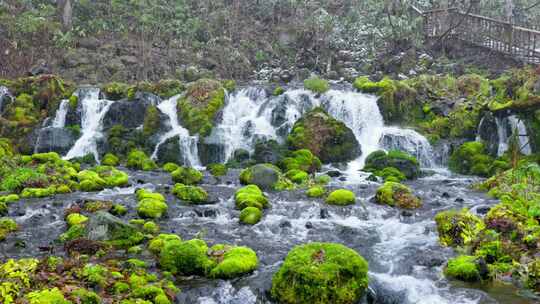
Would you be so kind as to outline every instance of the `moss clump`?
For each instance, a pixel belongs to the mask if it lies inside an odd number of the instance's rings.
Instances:
[[[85,216],[78,213],[71,213],[66,217],[66,221],[69,227],[76,225],[81,225],[87,222],[88,220],[89,219]]]
[[[113,154],[109,153],[105,155],[102,160],[102,164],[106,166],[117,166],[119,163],[119,158]]]
[[[303,117],[296,122],[287,138],[287,144],[291,150],[299,150],[306,149],[310,151],[324,163],[339,162],[343,162],[351,160],[359,156],[361,152],[360,146],[353,132],[342,122],[337,120],[324,111],[322,108],[318,107],[305,114]]]
[[[400,179],[404,176],[408,179],[413,179],[418,177],[420,173],[420,166],[418,160],[413,156],[401,151],[393,150],[388,152],[382,151],[376,151],[368,155],[365,162],[365,166],[363,170],[368,172],[372,172],[376,175],[383,177],[390,178],[394,181],[396,179]]]
[[[168,172],[171,173],[175,171],[175,170],[179,168],[179,166],[177,164],[173,163],[167,163],[165,164],[164,164],[162,168],[163,168],[163,170]]]
[[[44,197],[53,196],[56,192],[56,188],[53,186],[51,186],[47,188],[25,188],[21,193],[21,197],[24,198],[40,198]]]
[[[213,128],[213,121],[217,113],[224,106],[225,91],[222,85],[218,81],[207,79],[202,79],[188,86],[185,97],[179,100],[178,105],[178,110],[179,116],[190,133],[192,135],[198,134],[202,137],[208,136]]]
[[[18,227],[17,223],[13,220],[9,218],[0,218],[0,241],[3,241],[9,233],[16,231]]]
[[[399,169],[392,167],[387,167],[382,170],[374,172],[375,176],[380,176],[385,182],[390,181],[394,182],[398,182],[398,183],[407,179],[407,178]]]
[[[315,304],[332,303],[345,303],[350,304],[358,302],[368,285],[368,263],[355,251],[340,244],[326,243],[310,243],[305,245],[297,246],[291,250],[280,269],[273,277],[271,293],[273,297],[281,303],[311,303]]]
[[[481,276],[477,264],[477,258],[474,256],[462,255],[448,261],[448,264],[445,270],[445,274],[450,277],[461,280],[466,281],[472,282],[481,280]]]
[[[274,96],[279,96],[285,93],[285,89],[279,86],[275,88],[272,94]]]
[[[150,171],[158,168],[155,162],[148,157],[143,151],[134,149],[130,152],[127,157],[127,161],[126,166],[129,168],[141,170],[146,171]]]
[[[309,90],[313,92],[318,94],[322,94],[328,91],[330,88],[328,81],[324,80],[317,77],[315,77],[308,79],[304,80],[304,87]]]
[[[79,288],[72,292],[71,295],[79,303],[86,304],[98,304],[103,303],[101,299],[96,293],[83,288]]]
[[[481,219],[471,213],[466,209],[462,209],[461,211],[451,210],[440,212],[434,217],[437,224],[437,228],[439,235],[439,242],[445,246],[461,246],[471,244],[481,231],[485,229],[485,225]]]
[[[0,203],[12,203],[18,201],[20,199],[19,195],[15,194],[7,194],[9,195],[0,196]]]
[[[297,184],[302,184],[306,183],[309,179],[309,175],[308,173],[301,170],[295,169],[291,169],[293,170],[290,170],[285,173],[285,177]]]
[[[0,301],[3,303],[15,303],[15,300],[19,298],[23,289],[31,288],[31,278],[37,269],[39,260],[33,259],[24,259],[16,260],[10,259],[0,265],[0,291]]]
[[[466,174],[482,176],[486,177],[490,175],[491,167],[494,160],[491,156],[487,155],[487,152],[483,143],[479,142],[467,142],[460,146],[451,156],[449,162],[449,168],[453,171],[462,174]]]
[[[233,247],[219,244],[212,247],[210,253],[211,257],[218,261],[216,266],[211,269],[209,276],[213,278],[229,279],[234,278],[253,271],[258,267],[258,259],[256,253],[251,249],[247,247]]]
[[[51,289],[46,289],[39,291],[35,291],[28,293],[25,297],[30,304],[72,304],[71,301],[66,300],[62,292],[57,288]]]
[[[326,203],[332,205],[338,205],[342,206],[347,205],[351,205],[356,203],[356,196],[353,191],[343,189],[339,189],[334,191],[330,193],[326,199]]]
[[[124,83],[114,82],[110,82],[112,83],[105,84],[101,89],[101,90],[105,95],[107,99],[115,101],[128,97],[128,92],[131,87],[130,85]]]
[[[148,244],[148,249],[153,253],[159,255],[164,247],[168,242],[174,241],[181,242],[181,238],[177,235],[173,234],[159,234],[159,235],[151,240]]]
[[[313,173],[320,170],[322,164],[318,157],[317,157],[309,150],[305,149],[301,149],[293,152],[289,156],[285,158],[281,161],[280,166],[284,171],[297,170],[301,170],[309,173]]]
[[[160,126],[160,113],[156,106],[151,105],[147,107],[146,112],[144,117],[143,130],[143,135],[148,137],[154,135],[158,130]]]
[[[205,241],[198,239],[193,239],[191,240],[182,242],[180,241],[167,241],[161,251],[159,263],[161,268],[174,274],[191,275],[206,275],[215,266],[215,262],[210,259],[207,255],[208,247]]]
[[[118,204],[113,204],[110,210],[108,211],[112,214],[118,216],[122,216],[127,214],[128,210],[124,205]]]
[[[240,222],[246,224],[250,225],[254,225],[256,224],[261,220],[262,216],[262,212],[259,208],[253,207],[246,207],[241,211],[240,216]]]
[[[126,186],[128,183],[129,176],[124,172],[110,166],[97,166],[87,170],[80,171],[76,176],[79,182],[79,186],[80,190],[89,192],[102,190],[105,188],[109,188]]]
[[[168,210],[168,206],[166,203],[165,199],[161,194],[149,192],[143,189],[141,189],[136,192],[139,203],[137,207],[137,211],[140,216],[146,218],[152,218],[154,219],[162,217]]]
[[[376,195],[376,200],[379,204],[383,204],[391,206],[395,206],[401,208],[409,209],[413,209],[421,207],[422,203],[419,198],[415,196],[410,188],[402,184],[395,182],[390,181],[385,183],[377,190]]]
[[[310,188],[306,191],[306,195],[311,198],[318,198],[322,197],[326,194],[326,190],[323,187],[319,186],[315,186]]]
[[[248,207],[254,207],[260,209],[267,208],[269,204],[268,200],[258,186],[254,185],[248,185],[238,190],[235,195],[235,200],[237,209],[242,210]]]
[[[186,185],[193,185],[197,184],[201,182],[203,178],[203,174],[199,171],[197,169],[184,167],[179,167],[171,173],[172,178],[175,183],[178,183]]]
[[[228,169],[225,165],[217,163],[213,164],[209,164],[207,167],[211,174],[215,177],[225,176],[227,174],[228,170]]]
[[[176,184],[172,192],[177,197],[182,200],[188,202],[192,204],[205,204],[208,200],[208,194],[202,187],[194,186],[187,186],[183,184]]]

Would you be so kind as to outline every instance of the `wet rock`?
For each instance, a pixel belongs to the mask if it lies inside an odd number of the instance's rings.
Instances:
[[[152,105],[152,101],[147,99],[137,99],[133,100],[121,100],[112,104],[103,119],[103,125],[106,130],[116,125],[121,125],[127,129],[133,129],[143,125],[147,106]],[[160,122],[167,119],[164,117],[160,117]]]
[[[459,197],[455,199],[455,202],[462,203],[465,201],[463,198]]]
[[[47,65],[45,61],[41,61],[41,62],[31,68],[28,72],[28,76],[36,76],[46,74],[50,74],[51,72],[50,68]]]
[[[313,224],[312,223],[308,221],[307,223],[306,221],[305,227],[308,229],[312,229],[313,228]]]
[[[482,215],[486,215],[489,211],[492,208],[489,206],[478,206],[480,207],[476,208],[476,213]]]
[[[284,228],[291,228],[292,226],[291,222],[286,220],[282,221],[281,221],[279,225],[279,227],[283,229]]]
[[[450,194],[447,192],[443,192],[441,196],[441,197],[446,199],[449,198],[450,198]]]
[[[286,83],[292,81],[293,77],[292,73],[288,70],[284,70],[280,72],[279,76],[280,80]]]
[[[368,293],[367,299],[368,303],[379,304],[398,304],[407,303],[407,289],[392,288],[392,284],[390,282],[386,282],[380,281],[376,279],[370,279],[369,285],[372,292]]]
[[[338,177],[342,175],[342,172],[338,170],[331,170],[324,173],[325,174],[331,177]]]
[[[322,219],[326,219],[330,217],[329,211],[326,209],[321,209],[320,212],[320,218]]]
[[[269,140],[265,141],[258,142],[255,146],[255,150],[253,155],[253,159],[258,163],[270,163],[275,164],[279,162],[279,161],[283,159],[283,155],[286,149],[277,142],[278,141],[273,140]]]
[[[124,239],[137,234],[138,230],[133,226],[110,214],[110,213],[102,211],[98,211],[91,215],[86,228],[87,238],[94,241],[114,241]]]
[[[273,189],[275,184],[279,181],[279,174],[280,174],[278,170],[272,166],[264,164],[259,164],[245,170],[250,170],[249,175],[248,173],[249,180],[243,181],[248,184],[253,184],[258,186],[264,190],[269,190]]]
[[[401,216],[406,217],[412,217],[414,214],[410,211],[406,210],[402,210],[401,212]]]
[[[478,129],[478,135],[483,142],[489,155],[493,156],[497,156],[499,145],[500,138],[499,137],[499,133],[496,131],[498,127],[496,119],[491,112],[486,112],[480,122]]]
[[[172,137],[168,139],[157,148],[158,149],[156,155],[158,163],[166,163],[170,162],[178,164],[184,164],[184,156],[180,147],[180,138],[178,135]]]
[[[49,152],[56,152],[60,154],[66,154],[75,143],[76,139],[71,131],[63,128],[57,128],[47,127],[49,128],[44,128],[38,131],[38,135],[36,140],[35,149],[36,153]]]

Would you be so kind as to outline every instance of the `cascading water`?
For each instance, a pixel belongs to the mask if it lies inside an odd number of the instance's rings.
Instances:
[[[69,107],[69,100],[62,100],[56,114],[51,126],[55,128],[61,128],[65,127],[66,117]]]
[[[156,159],[160,148],[166,141],[176,136],[179,137],[180,152],[182,156],[184,165],[195,167],[200,167],[201,165],[198,155],[198,148],[197,144],[198,140],[198,136],[190,136],[189,131],[181,126],[179,123],[177,113],[177,102],[180,96],[178,95],[161,102],[157,107],[161,112],[168,116],[171,129],[160,137],[159,141],[151,157],[152,159]]]
[[[416,131],[409,129],[403,129],[396,127],[385,127],[379,141],[379,146],[386,150],[398,150],[406,152],[416,157],[420,161],[421,166],[430,168],[434,166],[434,155],[432,147],[427,139]]]
[[[530,144],[530,140],[527,131],[527,129],[523,121],[516,116],[514,115],[509,117],[508,116],[509,123],[513,132],[517,132],[517,134],[521,152],[522,153],[526,155],[530,155],[532,152]]]
[[[497,131],[499,140],[497,152],[498,156],[502,156],[509,148],[511,137],[516,133],[521,152],[526,155],[530,155],[532,153],[526,127],[523,121],[513,114],[512,116],[502,118],[498,117],[496,119]]]
[[[93,154],[96,160],[99,161],[99,155],[97,149],[97,141],[103,137],[102,130],[103,128],[102,121],[109,108],[113,102],[108,100],[99,98],[100,92],[99,88],[86,88],[79,90],[79,101],[81,108],[81,137],[77,140],[72,148],[68,152],[64,158],[69,159],[85,156],[89,154]]]

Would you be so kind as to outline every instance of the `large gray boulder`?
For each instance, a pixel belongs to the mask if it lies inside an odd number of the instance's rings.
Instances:
[[[91,240],[96,241],[103,241],[110,242],[114,245],[124,246],[128,246],[139,243],[144,237],[140,231],[134,226],[129,224],[107,212],[99,211],[91,215],[86,227],[86,237]]]
[[[47,127],[39,130],[35,145],[35,150],[37,153],[50,152],[56,152],[62,155],[67,153],[74,144],[76,139],[72,131],[63,128],[59,128]]]

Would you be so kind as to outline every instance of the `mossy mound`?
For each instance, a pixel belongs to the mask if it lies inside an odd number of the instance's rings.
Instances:
[[[262,216],[262,212],[259,208],[255,207],[245,207],[241,212],[239,218],[240,218],[240,222],[245,224],[252,225],[256,224],[261,220]]]
[[[291,152],[290,155],[285,158],[280,162],[280,166],[284,171],[297,170],[301,170],[309,173],[313,173],[319,171],[322,165],[320,160],[309,150],[305,149],[295,151]]]
[[[162,168],[164,168],[162,169],[168,172],[171,173],[180,167],[180,166],[174,163],[167,163],[165,164],[164,164]]]
[[[322,197],[326,194],[326,190],[323,187],[319,186],[315,186],[310,188],[306,191],[306,195],[309,197],[314,198],[318,198]]]
[[[368,263],[355,251],[340,244],[326,243],[310,243],[305,245],[297,246],[290,251],[280,269],[273,277],[271,293],[274,298],[281,303],[312,303],[316,304],[333,303],[353,304],[358,302],[368,285]]]
[[[328,91],[330,88],[328,81],[325,80],[317,77],[315,77],[304,80],[304,87],[309,90],[313,92],[318,94],[322,94]]]
[[[146,218],[152,218],[154,219],[162,217],[168,210],[168,206],[165,199],[162,195],[158,193],[154,193],[141,189],[136,192],[139,203],[137,207],[137,211],[140,216]]]
[[[215,177],[225,176],[227,174],[228,170],[228,169],[225,165],[217,163],[213,163],[215,164],[209,164],[207,167],[211,174]]]
[[[219,244],[212,247],[209,253],[212,258],[217,261],[217,265],[211,269],[209,276],[212,278],[231,279],[254,271],[258,266],[258,259],[256,254],[251,248],[240,246],[231,246]]]
[[[9,233],[16,231],[18,227],[17,223],[12,219],[8,218],[0,218],[0,241],[3,241]]]
[[[449,260],[446,268],[444,272],[448,277],[470,282],[480,281],[482,278],[477,261],[477,257],[465,255],[462,255],[455,258]]]
[[[288,147],[292,150],[308,149],[324,163],[339,162],[343,162],[351,160],[357,157],[361,154],[360,146],[353,132],[344,123],[337,120],[330,116],[321,108],[315,108],[306,114],[296,122],[287,138]]]
[[[293,170],[290,170],[285,173],[285,177],[289,179],[291,181],[297,184],[303,184],[309,181],[309,174],[306,172],[301,170],[295,169],[291,169]]]
[[[89,192],[102,190],[106,188],[120,187],[125,186],[128,184],[129,177],[126,173],[115,168],[110,166],[96,166],[96,167],[78,172],[76,176],[79,182],[79,188],[80,190]]]
[[[376,176],[393,177],[392,179],[401,179],[403,175],[408,179],[413,179],[418,177],[420,173],[420,166],[418,160],[413,156],[401,151],[393,150],[388,152],[382,151],[376,151],[372,153],[366,158],[364,171],[373,172]]]
[[[249,185],[239,189],[235,194],[235,201],[237,209],[242,210],[248,207],[254,207],[260,209],[267,208],[269,204],[268,200],[264,194],[257,185]]]
[[[119,163],[119,158],[113,154],[109,153],[103,157],[101,164],[107,166],[117,166]]]
[[[172,192],[177,197],[182,200],[194,204],[202,204],[207,203],[208,199],[208,194],[202,187],[194,186],[187,186],[183,184],[176,184]]]
[[[485,227],[485,225],[481,219],[471,213],[466,209],[462,209],[461,211],[453,210],[444,211],[437,214],[435,218],[439,235],[439,242],[445,246],[461,246],[470,244],[475,238]]]
[[[201,79],[189,85],[186,90],[185,95],[178,102],[178,113],[184,125],[189,131],[191,135],[199,134],[202,137],[209,135],[213,127],[214,120],[218,111],[223,107],[225,98],[225,91],[222,85],[219,81],[208,79]]]
[[[126,166],[129,168],[146,171],[149,171],[157,169],[158,167],[155,162],[148,157],[144,151],[134,149],[128,154],[127,159]]]
[[[410,188],[402,184],[395,182],[390,181],[379,187],[376,193],[376,199],[377,203],[382,204],[388,205],[394,207],[409,209],[413,209],[421,207],[422,203],[420,199],[413,194]]]
[[[356,196],[353,191],[342,189],[337,189],[339,190],[332,191],[325,200],[327,204],[334,205],[338,205],[342,206],[347,205],[351,205],[356,203]]]
[[[197,275],[204,276],[215,266],[215,262],[207,256],[208,249],[209,249],[205,241],[198,239],[193,239],[186,241],[174,241],[174,240],[166,242],[165,245],[161,251],[159,263],[161,268],[174,274],[191,275]]]
[[[284,190],[293,188],[291,182],[284,177],[281,171],[278,167],[271,164],[257,164],[242,171],[239,177],[242,184],[247,185],[255,185],[265,190]]]
[[[179,167],[171,173],[172,178],[175,183],[178,183],[186,185],[193,185],[197,184],[201,182],[203,178],[203,174],[199,171],[197,169],[185,167]]]
[[[453,171],[462,174],[475,175],[487,177],[491,175],[494,159],[488,155],[484,144],[480,142],[467,142],[460,146],[451,156],[449,162],[449,168]]]

